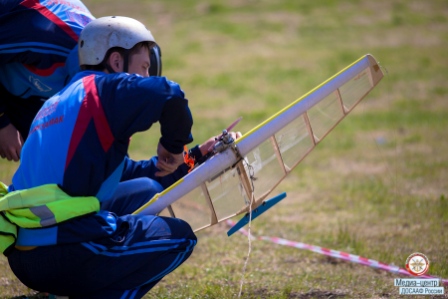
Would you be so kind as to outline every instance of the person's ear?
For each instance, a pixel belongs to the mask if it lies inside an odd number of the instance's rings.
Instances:
[[[112,52],[109,57],[108,61],[109,65],[114,71],[115,72],[123,72],[123,59],[119,52]]]

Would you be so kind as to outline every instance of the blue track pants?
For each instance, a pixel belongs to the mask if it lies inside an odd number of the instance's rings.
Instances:
[[[190,226],[184,220],[147,215],[129,215],[154,195],[154,188],[160,188],[147,179],[137,179],[121,183],[113,199],[101,206],[120,215],[117,229],[112,237],[82,243],[51,246],[42,246],[29,251],[14,250],[8,257],[11,268],[16,275],[24,284],[33,289],[59,295],[67,295],[71,298],[123,298],[141,298],[166,275],[182,264],[191,254],[196,243],[197,239]]]

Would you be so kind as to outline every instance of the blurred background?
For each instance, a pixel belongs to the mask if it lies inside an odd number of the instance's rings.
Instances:
[[[415,251],[425,253],[431,263],[429,274],[448,278],[448,186],[448,116],[448,2],[444,0],[387,0],[367,1],[363,0],[321,1],[256,0],[202,1],[85,0],[85,4],[95,16],[122,15],[136,18],[148,26],[162,49],[163,75],[179,83],[185,92],[194,116],[194,143],[199,143],[211,136],[218,134],[238,117],[244,117],[235,129],[244,133],[367,53],[372,54],[380,63],[386,75],[379,84],[280,185],[272,195],[284,190],[289,194],[285,200],[252,224],[253,235],[276,236],[349,252],[403,268],[407,257]],[[242,270],[248,249],[248,239],[241,235],[227,237],[224,223],[198,233],[199,243],[193,255],[185,264],[167,276],[146,298],[229,298],[237,296],[243,278],[243,298],[398,298],[398,288],[393,286],[393,274],[261,241],[253,241],[246,272]],[[132,139],[130,153],[133,159],[145,159],[155,154],[160,131],[156,125],[148,131],[136,134]],[[5,258],[0,258],[0,277],[0,293],[17,296],[31,291],[22,286],[10,271]],[[18,164],[1,160],[0,165],[0,180],[8,184]]]

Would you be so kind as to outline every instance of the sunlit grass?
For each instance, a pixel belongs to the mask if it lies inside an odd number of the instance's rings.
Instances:
[[[412,252],[421,251],[427,255],[431,263],[429,274],[448,278],[448,234],[446,230],[448,223],[448,145],[447,141],[448,109],[446,79],[448,75],[448,7],[444,0],[424,1],[303,1],[196,1],[154,1],[132,0],[124,2],[100,0],[84,1],[96,16],[120,14],[137,18],[145,22],[162,48],[165,75],[172,80],[179,82],[186,94],[195,119],[193,133],[196,144],[218,133],[240,116],[244,117],[235,129],[245,133],[270,116],[324,81],[366,53],[374,54],[387,74],[377,87],[316,148],[276,189],[272,195],[285,191],[288,197],[252,223],[252,234],[274,236],[344,251],[402,267]],[[314,253],[258,240],[252,241],[252,249],[245,274],[243,268],[248,250],[248,239],[240,233],[228,238],[226,224],[222,223],[198,233],[199,243],[190,259],[160,282],[145,298],[236,298],[243,281],[242,298],[398,298],[398,289],[392,285],[395,275],[363,266],[328,258]],[[136,159],[144,159],[155,154],[160,131],[157,125],[149,131],[137,134],[131,139],[130,156]],[[31,293],[10,272],[5,258],[0,260],[0,276],[0,294],[6,298]],[[17,164],[0,161],[0,179],[8,184]]]

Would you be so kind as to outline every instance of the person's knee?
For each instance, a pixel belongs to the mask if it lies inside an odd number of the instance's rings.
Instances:
[[[140,208],[154,197],[154,195],[163,191],[163,187],[158,182],[148,178],[144,177],[121,182],[119,184],[112,197],[108,200],[103,201],[101,208],[104,210],[108,210],[113,212],[120,216],[132,213]]]
[[[172,237],[179,238],[183,238],[192,241],[197,242],[197,238],[189,223],[183,220],[178,218],[164,217],[159,217],[164,220],[170,228],[170,229],[172,233]]]
[[[163,191],[164,190],[161,184],[154,180],[146,177],[142,177],[126,181],[120,183],[120,187],[121,191],[127,194],[134,194],[134,196],[140,196],[147,197],[148,202],[154,195]]]
[[[182,221],[185,228],[185,230],[186,238],[192,241],[197,242],[197,237],[194,232],[190,225],[190,224],[183,220],[179,219],[180,220]]]
[[[161,184],[154,180],[146,177],[140,177],[142,178],[137,178],[132,180],[134,186],[138,186],[138,189],[144,192],[146,191],[150,191],[155,194],[158,193],[162,192],[164,190]]]

